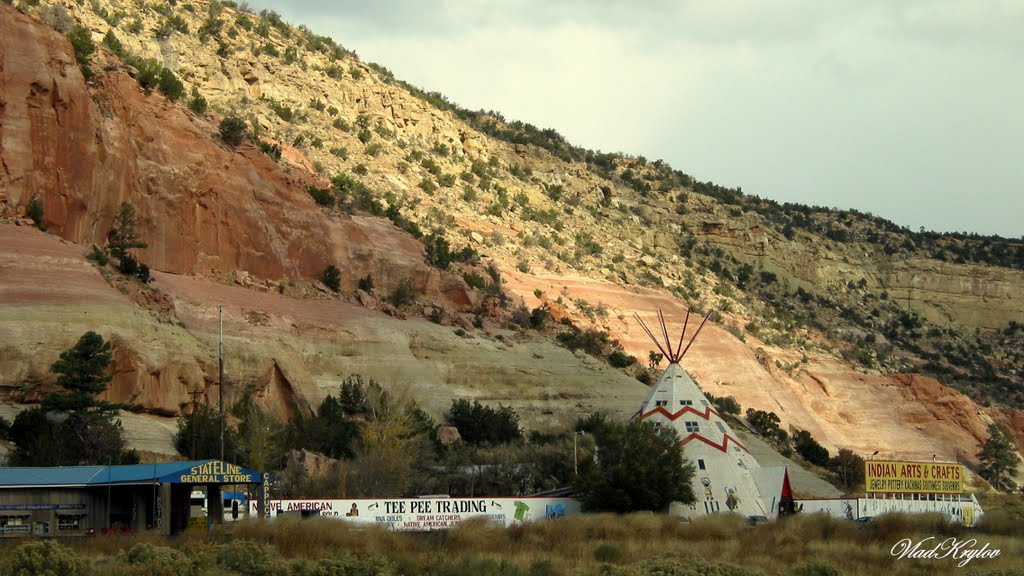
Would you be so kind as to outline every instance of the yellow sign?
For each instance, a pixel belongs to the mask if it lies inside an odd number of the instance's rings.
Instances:
[[[924,462],[866,461],[866,492],[959,494],[963,492],[963,467],[959,464]]]
[[[210,461],[198,466],[190,468],[189,473],[181,475],[176,481],[182,483],[198,484],[209,483],[255,483],[253,476],[240,466],[230,464],[220,461]]]

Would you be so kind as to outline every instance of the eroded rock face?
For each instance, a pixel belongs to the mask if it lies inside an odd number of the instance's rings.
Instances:
[[[458,336],[453,329],[420,319],[401,320],[341,300],[300,298],[196,277],[155,272],[151,288],[173,303],[173,320],[141,307],[138,300],[106,281],[97,267],[85,260],[83,248],[29,227],[0,223],[0,402],[37,401],[56,383],[50,365],[86,331],[94,330],[114,343],[113,379],[104,398],[159,416],[188,413],[194,392],[198,402],[216,406],[219,400],[218,369],[219,307],[224,311],[225,401],[229,406],[246,396],[279,418],[311,413],[329,393],[337,395],[343,381],[354,374],[376,379],[397,394],[416,399],[423,408],[439,419],[454,398],[473,398],[510,405],[520,412],[525,426],[545,429],[569,423],[593,410],[607,410],[626,417],[644,393],[644,384],[599,362],[580,362],[570,353],[537,339],[520,340],[511,332],[496,330],[495,338]],[[115,281],[116,272],[105,271]]]
[[[0,174],[0,186],[9,205],[22,206],[35,194],[44,201],[46,228],[80,245],[104,244],[118,206],[129,201],[136,209],[140,234],[149,244],[138,256],[153,269],[172,273],[226,275],[241,269],[261,279],[316,278],[329,263],[343,269],[342,289],[354,291],[356,278],[371,274],[378,289],[386,292],[406,277],[429,295],[462,307],[471,300],[464,285],[425,266],[421,244],[383,219],[354,217],[328,218],[304,189],[314,178],[300,169],[290,174],[249,143],[232,150],[218,141],[217,126],[156,95],[145,96],[134,79],[119,70],[98,74],[93,92],[88,90],[66,39],[4,4],[0,48],[5,66],[0,85],[3,170]]]
[[[809,352],[805,363],[801,353],[768,346],[749,336],[745,345],[723,328],[709,321],[681,362],[706,393],[737,398],[743,409],[752,408],[777,413],[785,430],[805,429],[832,452],[844,447],[866,456],[878,449],[882,454],[903,459],[930,459],[933,454],[940,460],[953,461],[959,456],[971,460],[987,436],[987,427],[993,420],[1012,426],[1019,442],[1024,435],[1019,411],[987,409],[977,406],[970,398],[928,377],[917,375],[886,375],[858,370],[830,355]],[[521,296],[530,307],[541,304],[532,291],[538,288],[551,295],[563,293],[608,306],[609,315],[598,323],[629,352],[644,362],[655,347],[631,316],[636,311],[651,327],[657,326],[655,311],[661,308],[669,321],[669,331],[675,345],[687,310],[671,296],[641,288],[624,288],[608,282],[580,277],[536,277],[507,271],[508,289]],[[552,314],[585,323],[586,318],[574,317],[561,307],[552,304]],[[691,317],[683,346],[695,335],[700,318]]]
[[[11,217],[36,193],[45,201],[47,228],[76,245],[66,245],[27,227],[0,226],[0,394],[11,401],[38,398],[52,382],[48,366],[86,330],[97,330],[115,342],[115,375],[107,398],[158,414],[180,414],[196,391],[201,402],[217,403],[216,308],[225,307],[228,401],[247,393],[280,418],[311,410],[348,375],[359,374],[398,384],[437,416],[458,396],[505,403],[523,412],[525,425],[542,428],[600,408],[628,415],[646,395],[642,384],[587,357],[582,360],[549,345],[452,336],[452,330],[420,321],[401,321],[335,300],[300,300],[278,279],[316,278],[328,263],[342,269],[342,292],[354,293],[358,278],[371,274],[377,292],[359,297],[365,305],[387,307],[377,299],[408,277],[428,299],[456,312],[495,304],[467,291],[463,282],[425,266],[421,245],[381,218],[326,216],[303,189],[316,179],[303,152],[285,147],[293,169],[289,173],[248,144],[232,150],[218,142],[216,121],[200,120],[158,95],[145,96],[127,73],[107,70],[99,54],[95,87],[87,90],[66,39],[0,2],[0,216]],[[826,445],[925,458],[950,446],[977,446],[990,419],[1010,424],[1020,441],[1024,435],[1023,412],[983,410],[928,378],[863,374],[829,356],[814,355],[796,371],[775,369],[774,360],[794,363],[793,352],[765,347],[760,355],[711,324],[684,363],[709,393],[735,396],[743,406],[776,411],[785,424],[809,430]],[[156,56],[214,99],[264,96],[306,104],[313,84],[329,102],[366,115],[413,142],[447,144],[453,158],[498,159],[530,167],[541,182],[565,186],[565,194],[597,204],[607,197],[616,205],[627,196],[583,167],[555,163],[543,152],[491,141],[406,93],[371,76],[336,91],[321,78],[293,78],[291,67],[278,73],[266,55],[223,64],[208,54],[177,58],[199,41],[186,37],[165,55],[148,39],[124,38],[139,55]],[[762,259],[767,269],[822,287],[863,278],[908,300],[930,318],[991,327],[1024,317],[1024,272],[833,253],[814,247],[799,252],[782,247],[769,230],[740,228],[725,220],[706,235],[740,255]],[[684,313],[676,298],[569,275],[554,280],[502,270],[512,291],[533,307],[535,288],[554,294],[571,285],[573,296],[607,304],[612,312],[602,326],[643,361],[652,347],[628,315],[663,308],[677,323]],[[153,268],[166,313],[154,314],[146,296],[115,290],[81,256],[91,244],[103,245],[117,206],[126,200],[136,206],[141,234],[150,244],[139,256]],[[476,214],[460,223],[478,246],[511,263],[513,246],[489,246],[486,235],[536,231],[538,223]],[[621,235],[635,247],[674,248],[673,234],[652,231],[645,219],[661,219],[659,211],[644,207]],[[402,191],[415,187],[386,165],[369,160],[376,183]],[[238,286],[226,286],[197,276],[231,278]],[[655,271],[659,259],[647,254],[639,259]],[[525,191],[536,206],[547,201],[532,189]],[[555,319],[570,316],[569,309],[553,305]],[[470,332],[472,325],[462,313],[454,321]]]

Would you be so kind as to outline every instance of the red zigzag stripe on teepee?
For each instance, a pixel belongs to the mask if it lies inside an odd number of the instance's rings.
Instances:
[[[679,446],[683,446],[695,439],[703,442],[708,445],[721,451],[727,454],[727,446],[731,442],[749,454],[749,450],[743,445],[729,435],[727,433],[724,437],[722,445],[717,444],[693,432],[678,443]]]
[[[658,406],[653,409],[640,415],[641,420],[646,418],[656,413],[660,413],[671,421],[675,421],[686,413],[691,413],[704,419],[709,420],[711,413],[722,419],[720,414],[709,406],[706,409],[703,413],[699,411],[691,406],[686,406],[673,414],[668,412],[663,406]]]

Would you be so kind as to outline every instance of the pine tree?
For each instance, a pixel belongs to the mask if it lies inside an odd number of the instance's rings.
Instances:
[[[109,242],[111,255],[119,259],[130,255],[130,250],[137,248],[145,248],[149,245],[140,239],[136,230],[136,223],[135,210],[131,204],[124,202],[120,206],[111,231]]]
[[[58,374],[57,383],[64,391],[52,393],[44,399],[43,404],[46,409],[77,413],[94,411],[105,412],[117,408],[107,402],[96,400],[95,396],[105,391],[112,378],[107,372],[112,359],[111,345],[95,332],[89,331],[82,336],[74,347],[61,353],[60,357],[51,367],[51,372]]]
[[[1017,486],[1012,479],[1017,475],[1018,465],[1017,449],[1013,439],[1003,426],[993,423],[988,428],[989,437],[985,442],[979,456],[980,465],[979,474],[989,482],[996,490],[1011,491]]]
[[[138,462],[138,454],[133,450],[127,450],[123,429],[120,422],[110,420],[119,405],[95,399],[96,395],[105,391],[112,377],[107,374],[112,359],[111,345],[98,334],[91,331],[83,335],[74,347],[62,353],[50,370],[56,374],[60,389],[46,396],[40,405],[20,413],[11,427],[10,438],[17,446],[11,457],[12,464],[26,466],[45,466],[99,464],[125,464]]]

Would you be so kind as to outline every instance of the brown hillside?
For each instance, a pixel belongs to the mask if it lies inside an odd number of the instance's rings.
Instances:
[[[1024,438],[1024,416],[1008,409],[984,408],[928,376],[899,374],[924,362],[902,351],[865,369],[839,357],[865,332],[862,324],[818,331],[789,319],[769,322],[766,304],[709,270],[679,240],[690,236],[735,260],[775,274],[786,289],[806,288],[859,310],[884,305],[878,324],[899,304],[955,334],[1024,321],[1024,271],[980,264],[937,262],[906,251],[883,255],[867,244],[835,243],[800,232],[790,239],[771,228],[759,214],[740,212],[700,193],[644,195],[584,162],[561,160],[548,150],[489,137],[447,110],[439,109],[347,52],[313,49],[312,32],[274,25],[264,36],[237,23],[244,14],[226,6],[216,10],[229,32],[204,42],[195,34],[209,13],[205,1],[176,9],[191,31],[156,39],[151,31],[167,18],[153,8],[101,0],[106,17],[76,3],[45,3],[33,13],[54,24],[56,6],[88,26],[97,44],[110,29],[131,53],[156,59],[208,98],[214,111],[204,116],[139,87],[136,70],[102,47],[93,58],[94,79],[86,84],[67,39],[31,16],[0,2],[0,210],[8,223],[0,225],[0,382],[8,401],[32,400],[53,381],[46,369],[84,330],[97,330],[116,342],[116,373],[110,396],[152,414],[177,415],[186,409],[192,389],[216,398],[216,309],[224,306],[229,400],[251,393],[281,417],[313,408],[352,373],[381,379],[410,393],[437,416],[458,396],[509,404],[523,412],[525,425],[543,428],[598,408],[629,415],[647,390],[629,373],[555,346],[549,337],[502,327],[507,313],[461,279],[461,267],[445,273],[425,263],[423,244],[388,220],[360,210],[318,207],[305,187],[329,187],[330,176],[355,174],[390,210],[428,230],[441,225],[454,248],[471,245],[503,272],[506,293],[531,308],[545,302],[579,322],[604,328],[643,362],[652,348],[630,318],[635,310],[649,321],[659,307],[678,324],[688,308],[723,309],[721,320],[708,325],[684,362],[707,391],[779,414],[785,424],[809,430],[827,446],[911,457],[953,459],[958,446],[972,458],[992,419],[1012,425],[1020,443]],[[125,200],[135,206],[146,248],[137,255],[157,272],[149,289],[91,265],[83,255],[106,241],[116,209]],[[265,141],[284,145],[278,162],[249,142],[232,149],[219,140],[218,122],[228,114],[241,114]],[[356,289],[357,279],[371,275],[378,298],[410,280],[419,300],[403,313]],[[1007,382],[1019,381],[1022,366],[1012,344],[991,354]],[[24,209],[34,194],[42,198],[49,236],[25,226]],[[329,263],[342,270],[341,296],[329,292],[316,280]],[[444,310],[443,326],[418,317],[435,305]],[[741,328],[756,320],[764,327],[759,337]],[[486,319],[483,330],[471,327],[475,311]],[[126,14],[115,27],[109,23],[115,10]],[[291,62],[279,55],[299,45]],[[143,32],[126,31],[136,18]]]

